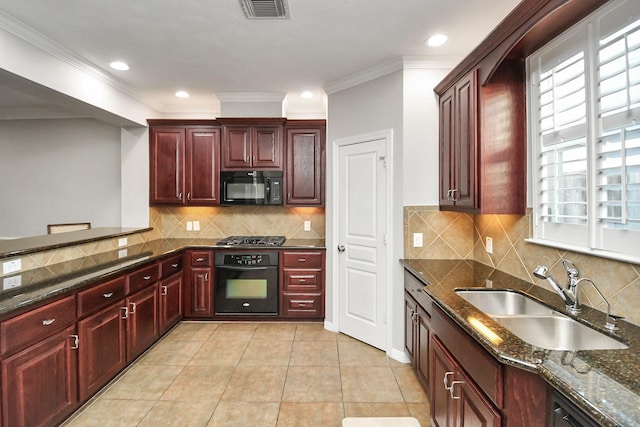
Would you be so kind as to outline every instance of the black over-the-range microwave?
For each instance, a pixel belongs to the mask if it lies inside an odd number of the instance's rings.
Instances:
[[[283,171],[222,171],[220,175],[220,182],[221,204],[226,205],[247,204],[283,205]]]

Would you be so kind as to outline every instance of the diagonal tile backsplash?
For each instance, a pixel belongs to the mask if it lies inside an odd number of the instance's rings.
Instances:
[[[551,290],[546,282],[535,278],[532,273],[536,266],[542,264],[548,266],[553,276],[562,282],[566,274],[561,264],[562,259],[571,259],[580,271],[580,276],[592,279],[610,302],[613,314],[625,316],[627,321],[640,325],[640,314],[636,303],[640,298],[640,265],[632,264],[538,245],[524,241],[531,236],[532,214],[530,208],[524,216],[514,215],[473,215],[440,211],[437,206],[404,206],[404,257],[411,259],[472,259]],[[591,286],[582,287],[584,304],[606,312],[606,305]],[[423,233],[424,243],[422,248],[413,248],[413,233]],[[485,246],[486,237],[491,237],[493,241],[493,254],[487,254]]]

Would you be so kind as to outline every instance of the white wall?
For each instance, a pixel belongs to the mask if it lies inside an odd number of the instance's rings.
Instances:
[[[391,248],[393,261],[390,266],[393,282],[390,286],[391,313],[387,313],[388,329],[390,335],[388,353],[404,353],[404,340],[403,293],[402,270],[397,260],[402,257],[403,250],[402,231],[402,162],[403,128],[403,71],[397,71],[380,78],[328,95],[327,164],[327,240],[327,279],[326,283],[327,301],[326,320],[339,328],[337,307],[331,306],[336,290],[333,286],[337,280],[333,276],[336,252],[332,249],[339,243],[334,241],[335,224],[331,214],[333,210],[333,161],[334,151],[333,142],[337,140],[389,129],[393,131],[393,152],[387,155],[392,158],[394,175],[393,180],[394,194],[392,218],[393,229],[387,239],[388,246]]]
[[[46,225],[52,223],[79,222],[91,222],[93,227],[121,226],[120,128],[91,119],[54,119],[50,120],[22,120],[0,121],[0,180],[3,184],[0,188],[0,199],[2,203],[2,214],[0,218],[0,237],[20,237],[46,234]]]

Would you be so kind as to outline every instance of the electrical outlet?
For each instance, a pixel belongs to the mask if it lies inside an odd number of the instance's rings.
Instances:
[[[193,221],[193,231],[199,231],[200,229],[200,225],[199,221]]]
[[[493,286],[493,281],[490,279],[485,279],[485,287],[488,288],[492,288]]]
[[[311,221],[304,221],[304,231],[311,231]]]
[[[423,233],[413,233],[413,246],[416,247],[423,247]]]
[[[4,275],[16,272],[21,270],[22,269],[21,264],[21,259],[17,259],[9,261],[3,263],[3,273]]]
[[[193,222],[191,221],[187,221],[186,224],[186,230],[188,231],[192,231],[193,229]]]
[[[128,239],[126,238],[120,238],[118,241],[118,245],[119,247],[126,246],[128,243]]]
[[[492,254],[493,252],[493,241],[491,237],[486,237],[486,241],[485,239],[486,245],[486,251],[488,254]]]
[[[127,256],[128,252],[128,250],[126,249],[122,249],[118,251],[118,258],[123,258]]]
[[[3,279],[3,290],[6,290],[18,287],[20,287],[22,283],[21,282],[21,275],[15,275],[17,276],[8,277]]]

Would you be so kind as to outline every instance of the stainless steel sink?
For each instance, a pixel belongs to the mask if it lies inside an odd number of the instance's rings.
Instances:
[[[516,292],[505,290],[457,290],[456,293],[464,299],[488,315],[550,315],[555,313],[554,310],[525,295]]]
[[[626,349],[627,345],[548,307],[532,298],[519,293],[507,290],[456,290],[458,295],[492,318],[498,323],[527,343],[543,349],[575,351],[584,350],[603,350]]]
[[[524,341],[537,347],[553,350],[566,350],[570,351],[589,350],[603,350],[626,349],[627,345],[614,339],[568,317],[559,313],[555,315],[539,316],[492,316],[494,320]]]

